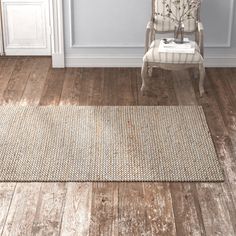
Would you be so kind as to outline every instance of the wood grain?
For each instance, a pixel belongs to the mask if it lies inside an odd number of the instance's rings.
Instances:
[[[7,103],[20,103],[24,105],[61,105],[65,104],[86,105],[199,105],[203,107],[212,136],[225,176],[225,183],[170,183],[27,183],[0,183],[0,235],[125,235],[175,235],[180,236],[191,235],[196,236],[229,235],[236,235],[236,181],[236,159],[235,128],[236,70],[231,68],[223,69],[208,68],[206,78],[206,93],[203,98],[199,98],[198,83],[187,71],[174,73],[166,71],[154,70],[153,77],[149,79],[147,96],[142,96],[140,92],[141,83],[140,68],[80,68],[52,69],[50,59],[46,57],[37,57],[33,58],[23,57],[10,57],[8,58],[0,58],[0,104]]]
[[[8,214],[12,199],[15,190],[16,184],[14,183],[0,183],[0,235],[2,235],[3,230],[7,216]]]
[[[37,202],[39,195],[41,184],[42,183],[29,183],[31,184],[18,183],[15,190],[14,194],[8,214],[3,231],[2,235],[4,236],[9,235],[32,235],[31,232],[36,211],[37,206]]]
[[[31,70],[35,62],[35,58],[24,57],[22,58],[18,58],[13,71],[12,73],[9,81],[7,87],[4,92],[4,100],[8,103],[19,103],[23,94],[25,87],[31,72]]]
[[[176,227],[178,235],[206,235],[201,215],[201,211],[198,199],[196,188],[196,183],[171,183],[170,186],[173,204],[173,208],[175,217]],[[188,71],[179,71],[175,73],[172,73],[174,90],[177,98],[177,103],[180,105],[197,105],[196,99],[194,94],[194,90],[191,83],[191,77]]]
[[[235,235],[235,207],[233,203],[232,194],[231,185],[226,175],[226,182],[222,184],[214,184],[210,183],[204,184],[198,184],[197,186],[199,197],[199,201],[201,206],[202,212],[202,216],[204,221],[205,229],[208,235],[215,234],[224,235],[226,234],[231,235]],[[219,104],[217,104],[215,96],[215,91],[212,87],[209,80],[206,81],[207,94],[202,98],[197,97],[198,103],[203,106],[206,117],[219,158],[226,173],[228,172],[226,164],[222,159],[228,157],[220,155],[222,152],[222,147],[224,150],[225,143],[222,143],[222,140],[228,139],[228,133],[226,128],[219,108]],[[195,93],[196,95],[196,83],[194,83]],[[228,168],[235,168],[232,165]],[[210,78],[208,70],[208,79]],[[229,158],[233,157],[230,154]],[[208,200],[211,199],[211,202]]]
[[[144,198],[143,183],[119,183],[119,197],[118,201],[119,203],[119,211],[118,209],[119,214],[118,219],[119,225],[118,230],[119,228],[119,235],[151,235],[151,226],[146,216],[145,203]]]
[[[0,94],[0,104],[3,104],[5,102],[4,99],[4,94],[10,79],[12,75],[14,68],[15,70],[15,66],[17,59],[15,58],[4,58],[0,60]]]
[[[61,222],[63,211],[66,193],[66,183],[42,183],[37,202],[36,210],[33,218],[33,222],[31,231],[31,235],[59,235]]]
[[[103,105],[108,105],[112,106],[113,105],[117,105],[117,92],[118,94],[117,87],[117,82],[116,75],[118,74],[119,68],[105,68],[104,71],[104,76],[103,93]]]
[[[93,183],[92,190],[92,194],[91,215],[89,233],[89,235],[93,235],[95,236],[102,235],[106,236],[113,235],[115,236],[118,235],[118,227],[117,223],[118,215],[118,184],[114,183]]]
[[[65,74],[65,70],[63,69],[53,69],[51,68],[48,73],[47,79],[45,83],[41,98],[39,104],[39,105],[43,106],[44,105],[58,105],[60,101],[61,94],[63,86]]]
[[[146,212],[145,217],[147,221],[146,225],[150,226],[150,231],[144,232],[148,235],[167,235],[172,236],[176,235],[176,229],[174,217],[172,201],[170,189],[169,184],[165,183],[161,184],[162,183],[143,183],[143,187],[144,197],[143,201],[144,203],[144,208]]]
[[[91,214],[92,191],[92,184],[90,183],[68,183],[67,186],[67,193],[64,211],[62,222],[61,231],[61,235],[76,236],[76,235],[85,236],[89,235],[89,231]]]
[[[79,98],[81,91],[81,85],[82,69],[78,68],[67,68],[65,74],[65,78],[61,96],[60,100],[60,104],[62,105],[66,105],[71,104],[71,105],[80,104],[80,96]]]
[[[51,65],[50,58],[45,57],[42,58],[35,58],[35,59],[34,63],[31,69],[31,73],[30,74],[23,94],[20,103],[23,105],[38,105],[39,102],[42,94],[45,82],[49,69]]]
[[[136,104],[135,97],[133,96],[129,96],[131,95],[133,90],[132,85],[132,79],[131,75],[132,75],[134,69],[127,70],[124,68],[119,68],[117,71],[114,75],[112,75],[116,77],[115,81],[116,87],[115,92],[113,91],[114,95],[115,93],[116,101],[116,105],[121,105],[125,106],[130,105],[128,106],[134,105]]]
[[[236,97],[236,79],[235,81],[236,73],[236,68],[226,68],[222,70],[223,74],[226,74],[224,73],[228,74],[227,78],[226,79],[228,83],[231,88],[232,95],[235,97]]]

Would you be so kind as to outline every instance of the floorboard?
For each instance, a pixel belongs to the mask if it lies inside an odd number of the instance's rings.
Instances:
[[[101,105],[105,106],[116,105],[145,105],[150,106],[163,105],[167,106],[188,105],[199,105],[203,107],[212,136],[225,176],[225,183],[0,183],[0,235],[92,235],[137,235],[196,236],[200,235],[207,236],[217,235],[228,236],[236,236],[236,92],[236,69],[230,68],[219,69],[213,68],[207,69],[206,80],[206,93],[203,98],[199,97],[197,79],[191,78],[191,73],[184,71],[175,73],[159,70],[153,70],[153,77],[149,79],[145,97],[140,93],[141,79],[139,68],[80,68],[52,69],[50,57],[5,57],[0,59],[0,104],[43,105]]]
[[[67,192],[65,202],[61,227],[61,235],[89,235],[89,230],[91,215],[92,192],[92,184],[90,183],[67,183]]]
[[[173,203],[174,214],[175,214],[176,227],[178,235],[206,235],[199,201],[197,191],[196,183],[170,183],[171,190]],[[193,87],[191,85],[191,80],[190,75],[187,70],[182,72],[172,74],[175,93],[177,99],[178,105],[197,105],[197,101],[195,95]]]

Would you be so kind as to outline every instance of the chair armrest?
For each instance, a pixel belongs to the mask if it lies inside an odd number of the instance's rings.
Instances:
[[[155,38],[155,32],[154,25],[153,21],[149,21],[147,25],[146,32],[146,36],[145,49],[145,53],[147,52],[151,43]]]
[[[200,50],[201,55],[204,56],[204,44],[203,46],[204,42],[204,28],[202,23],[200,22],[199,21],[197,25],[198,29],[198,43]]]

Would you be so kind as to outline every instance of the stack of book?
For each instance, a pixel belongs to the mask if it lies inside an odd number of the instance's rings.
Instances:
[[[195,43],[194,41],[190,41],[188,38],[184,38],[184,42],[181,44],[175,43],[174,40],[175,39],[169,38],[165,39],[162,39],[160,42],[159,48],[159,52],[176,53],[185,53],[194,54],[195,52]]]

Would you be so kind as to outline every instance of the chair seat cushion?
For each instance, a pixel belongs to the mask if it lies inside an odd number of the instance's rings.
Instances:
[[[194,54],[184,53],[173,53],[159,52],[158,50],[160,42],[160,39],[156,39],[158,40],[153,41],[148,51],[143,58],[144,63],[145,62],[156,63],[161,63],[180,64],[194,64],[203,63],[203,58],[200,53],[200,50],[197,44],[195,42],[195,52]]]

